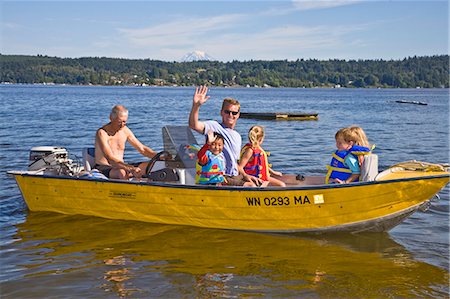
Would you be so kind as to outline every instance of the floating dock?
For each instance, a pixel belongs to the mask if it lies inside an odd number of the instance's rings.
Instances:
[[[274,120],[318,120],[318,113],[310,113],[276,112],[241,112],[240,115],[241,118],[251,118],[255,119]]]
[[[425,102],[415,101],[399,100],[394,101],[397,103],[413,104],[418,105],[429,105]]]

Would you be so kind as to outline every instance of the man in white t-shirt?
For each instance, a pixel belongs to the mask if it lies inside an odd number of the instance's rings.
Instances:
[[[224,136],[224,145],[223,152],[226,160],[225,177],[228,185],[241,186],[256,186],[256,177],[250,176],[244,173],[239,173],[237,161],[238,161],[242,144],[242,139],[239,133],[234,128],[239,117],[240,113],[240,104],[237,100],[230,98],[225,98],[223,101],[222,108],[220,113],[222,117],[222,121],[220,124],[216,121],[207,121],[203,122],[198,120],[200,106],[206,102],[210,97],[206,95],[208,90],[207,86],[201,86],[196,88],[193,99],[193,103],[189,117],[189,127],[201,134],[206,135],[211,130]]]

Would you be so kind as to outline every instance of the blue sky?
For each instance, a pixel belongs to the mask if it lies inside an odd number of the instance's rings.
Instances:
[[[203,51],[221,61],[241,60],[316,59],[402,59],[409,56],[448,54],[448,24],[449,6],[448,1],[393,0],[389,1],[299,1],[81,1],[7,1],[1,0],[1,20],[0,53],[5,54],[45,55],[63,57],[83,57],[92,56],[130,58],[146,58],[177,62],[185,54],[194,50]]]

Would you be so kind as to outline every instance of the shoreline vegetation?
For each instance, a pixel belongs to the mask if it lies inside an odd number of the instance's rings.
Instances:
[[[405,58],[401,60],[334,60],[298,59],[294,61],[282,60],[270,61],[258,60],[223,62],[216,61],[170,62],[146,59],[129,59],[100,57],[64,58],[46,56],[6,55],[0,54],[0,84],[84,85],[119,86],[183,86],[204,85],[223,87],[250,87],[339,88],[449,88],[449,55],[417,56]]]

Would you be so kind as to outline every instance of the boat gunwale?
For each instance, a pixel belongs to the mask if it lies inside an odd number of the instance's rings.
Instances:
[[[345,184],[327,184],[313,185],[297,186],[275,187],[253,187],[231,186],[216,186],[190,185],[175,183],[159,182],[155,181],[149,182],[137,181],[130,181],[111,179],[84,178],[71,176],[47,175],[30,173],[26,171],[7,171],[8,174],[16,176],[33,177],[53,179],[73,180],[100,183],[127,184],[142,186],[150,186],[170,188],[195,189],[212,190],[241,191],[254,191],[263,192],[284,191],[307,190],[338,189],[336,188],[350,188],[371,185],[385,184],[401,182],[438,179],[443,178],[450,178],[450,173],[444,174],[426,176],[422,176],[385,180],[360,182]]]

